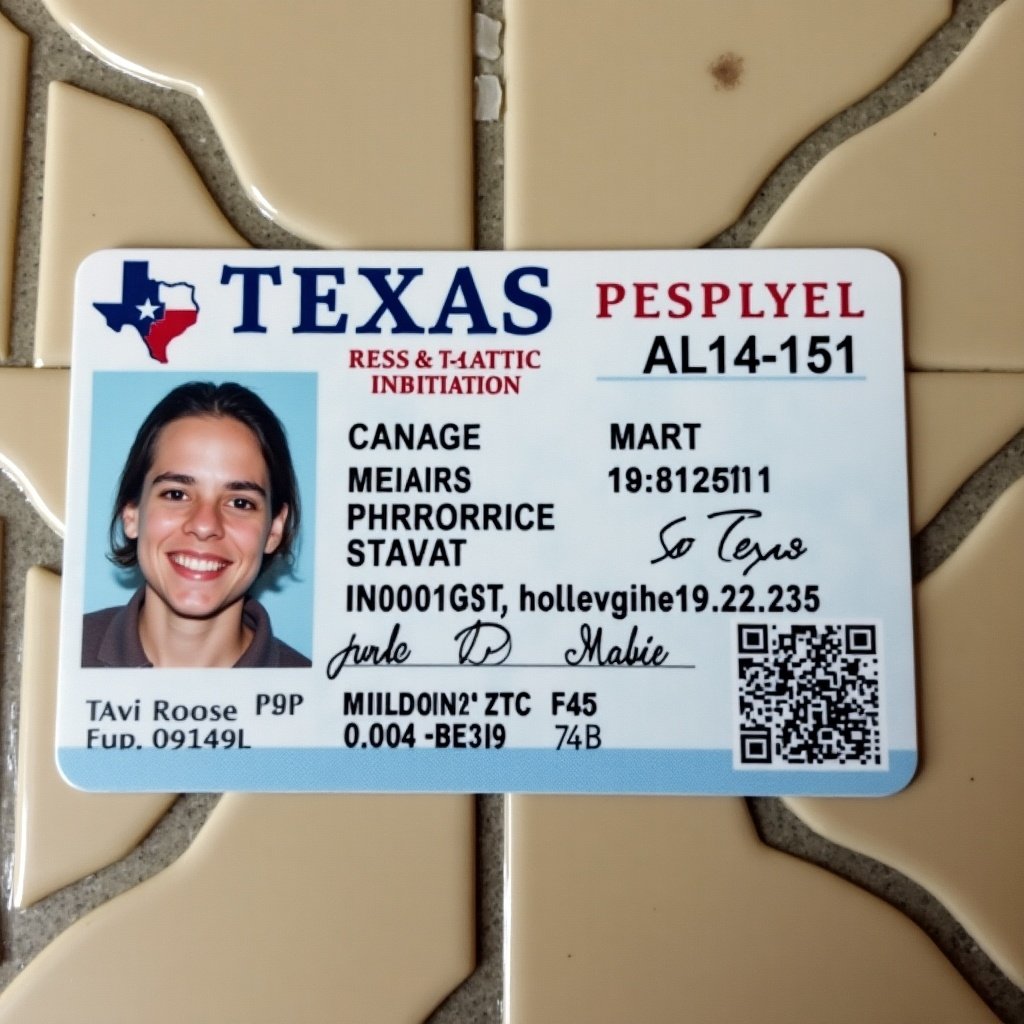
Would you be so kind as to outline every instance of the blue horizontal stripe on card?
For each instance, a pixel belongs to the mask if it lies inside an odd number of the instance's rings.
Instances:
[[[241,791],[326,792],[339,791],[604,793],[647,794],[878,796],[898,791],[910,781],[916,769],[916,751],[892,750],[888,770],[734,770],[730,750],[691,751],[631,750],[559,751],[528,749],[488,750],[353,750],[329,748],[283,748],[268,750],[136,750],[114,751],[59,748],[57,761],[68,782],[79,788],[105,792],[126,791],[207,792]]]
[[[599,382],[626,383],[634,382],[645,383],[714,383],[753,382],[757,383],[800,382],[862,382],[867,380],[866,375],[816,376],[779,375],[775,376],[739,375],[690,375],[658,376],[599,376],[594,379]]]

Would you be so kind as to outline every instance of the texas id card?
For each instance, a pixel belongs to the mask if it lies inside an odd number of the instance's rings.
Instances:
[[[572,252],[307,252],[150,250],[96,252],[81,265],[76,285],[66,554],[63,584],[57,758],[72,785],[102,791],[443,791],[879,795],[904,787],[916,768],[900,275],[886,256],[867,250]]]

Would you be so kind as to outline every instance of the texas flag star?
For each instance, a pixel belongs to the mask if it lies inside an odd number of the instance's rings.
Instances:
[[[159,306],[155,305],[151,300],[147,298],[144,304],[137,306],[140,315],[140,319],[154,319]]]

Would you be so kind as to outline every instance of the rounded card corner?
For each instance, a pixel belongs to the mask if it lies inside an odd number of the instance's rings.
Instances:
[[[79,263],[76,272],[76,279],[82,276],[94,263],[98,263],[109,259],[119,251],[112,248],[104,248],[95,250],[87,254]]]
[[[65,763],[65,759],[68,752],[65,748],[57,748],[55,761],[58,772],[64,782],[72,788],[80,792],[87,793],[99,792],[100,791],[88,786],[74,778],[72,769]]]
[[[869,248],[863,248],[857,251],[859,251],[865,254],[871,261],[876,262],[887,272],[891,272],[895,276],[896,280],[902,283],[903,277],[903,272],[899,264],[895,258],[887,252],[879,249]]]
[[[890,786],[878,794],[881,797],[895,796],[910,786],[917,774],[919,766],[918,751],[907,751],[900,761],[899,765],[893,768],[889,780]]]

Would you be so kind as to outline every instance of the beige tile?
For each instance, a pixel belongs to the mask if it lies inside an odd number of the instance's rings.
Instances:
[[[910,459],[912,529],[916,533],[930,521],[961,484],[1018,431],[1024,427],[1024,374],[992,373],[941,373],[920,372],[908,374],[908,431]]]
[[[759,845],[741,801],[511,798],[509,804],[507,1003],[510,1024],[583,1020],[990,1020],[992,1016],[920,931],[890,907],[836,878]],[[506,239],[516,247],[683,245],[699,243],[734,219],[777,159],[819,121],[894,68],[937,21],[898,38],[877,32],[877,10],[854,4],[844,16],[868,18],[866,43],[857,43],[856,27],[794,55],[785,47],[799,44],[788,22],[775,52],[801,74],[796,104],[778,86],[752,94],[759,42],[773,38],[746,8],[743,25],[758,36],[750,45],[720,38],[714,52],[744,57],[719,63],[720,89],[706,89],[710,58],[690,59],[704,37],[671,21],[693,12],[689,4],[645,4],[623,19],[610,4],[543,4],[536,0],[508,0]],[[928,519],[957,485],[1012,432],[1018,380],[994,376],[979,384],[958,375],[947,382],[910,384],[915,513]],[[856,203],[830,235],[771,244],[866,245]],[[917,262],[908,271],[912,331],[921,307],[938,302],[940,311],[923,313],[930,328],[945,315],[940,289],[916,287]],[[1006,212],[1020,190],[1010,160],[982,200]],[[977,416],[951,419],[958,433],[950,438],[935,409],[954,391]],[[923,267],[939,264],[956,243],[935,239],[936,226],[921,249]],[[1017,639],[1002,640],[1011,627],[1005,620],[986,630],[995,651],[1011,657]],[[935,192],[966,187],[957,167],[942,167],[935,174]],[[811,233],[845,200],[830,193],[807,221]],[[854,76],[845,96],[833,93],[841,75],[807,81],[825,65]],[[964,247],[985,273],[1002,274],[1001,255],[977,260],[978,248]],[[993,120],[1013,118],[1020,105],[1002,97],[980,108],[1000,107]],[[1023,262],[1011,246],[1004,271],[1017,274]],[[874,68],[849,63],[852,54],[879,59]],[[815,6],[834,29],[836,7]],[[882,41],[907,48],[882,54],[874,48]],[[751,113],[761,101],[774,106],[773,116]],[[705,86],[701,103],[674,102],[676,96],[694,97]],[[809,69],[806,53],[831,55]],[[997,350],[988,346],[983,359],[998,366]],[[940,833],[961,827],[951,814]],[[899,226],[901,213],[888,208],[885,216]],[[801,103],[823,103],[812,116]],[[837,65],[830,47],[845,50]]]
[[[7,357],[9,350],[9,334],[11,323],[11,299],[14,268],[15,238],[18,221],[18,201],[21,166],[29,45],[29,39],[0,14],[0,359]]]
[[[1,367],[0,372],[0,466],[10,473],[47,524],[58,534],[63,534],[64,524],[69,402],[69,373],[65,370],[40,370],[25,368]]]
[[[907,790],[887,800],[790,800],[788,805],[813,828],[833,840],[896,867],[936,895],[1007,975],[1018,985],[1024,984],[1024,890],[1020,871],[1024,860],[1024,768],[1020,743],[1024,718],[1024,479],[1001,496],[955,553],[917,586],[919,708],[922,754],[919,775]]]
[[[27,575],[19,730],[18,779],[15,831],[13,905],[24,908],[64,886],[127,855],[162,816],[175,798],[164,794],[87,794],[68,787],[56,769],[53,738],[55,734],[60,577],[36,566]]]
[[[473,803],[461,797],[386,797],[229,794],[222,799],[189,849],[164,871],[92,912],[59,937],[12,983],[0,1001],[2,1024],[79,1024],[83,1021],[237,1024],[316,1024],[333,1020],[375,1024],[420,1021],[473,968]]]
[[[55,1023],[60,1020],[165,1020],[318,1021],[335,1011],[361,1021],[420,1019],[473,967],[473,800],[467,797],[264,797],[233,795],[221,801],[194,847],[171,868],[89,916],[49,948],[0,999],[0,1019]],[[92,250],[119,245],[207,246],[244,244],[223,219],[171,134],[154,118],[65,85],[51,87],[39,305],[40,362],[66,364],[69,356],[71,282],[79,259]],[[45,721],[53,704],[41,664],[54,650],[45,630],[34,630],[24,684],[26,692],[19,812],[19,891],[25,903],[81,867],[88,851],[94,869],[148,829],[158,797],[137,800],[137,813],[59,787],[46,756]],[[55,528],[62,517],[67,423],[67,371],[52,369],[1,369],[0,379],[0,451]],[[29,614],[38,622],[41,601],[54,601],[53,580],[29,582]],[[78,851],[58,849],[78,845],[82,827],[93,832]],[[135,981],[122,986],[128,956]]]
[[[513,248],[684,247],[702,243],[736,220],[771,169],[810,131],[882,82],[949,16],[951,5],[943,0],[845,4],[790,0],[783,15],[778,5],[746,0],[636,0],[626,8],[615,0],[506,0],[506,244]]]
[[[507,1005],[507,1024],[549,1024],[642,1021],[646,1024],[766,1022],[957,1022],[996,1020],[928,939],[895,909],[835,876],[760,844],[741,800],[687,798],[532,798],[511,798],[508,828],[510,882]]]
[[[170,131],[156,118],[65,84],[56,82],[50,88],[48,113],[35,350],[35,361],[38,366],[69,366],[71,355],[71,298],[75,273],[83,257],[98,249],[124,246],[177,247],[234,247],[247,244],[227,223]]]
[[[1019,285],[1024,259],[1024,80],[1024,1],[1008,0],[991,15],[961,55],[928,90],[901,110],[839,146],[808,174],[776,214],[754,245],[768,247],[857,245],[881,249],[896,259],[905,276],[908,364],[917,369],[1024,370],[1024,290]]]
[[[390,0],[385,4],[354,0],[330,3],[314,0],[254,4],[249,0],[180,0],[172,5],[147,4],[143,16],[137,0],[45,0],[55,18],[92,51],[122,70],[196,95],[205,106],[248,195],[265,214],[301,238],[325,246],[356,248],[455,248],[472,246],[472,21],[469,0]]]

